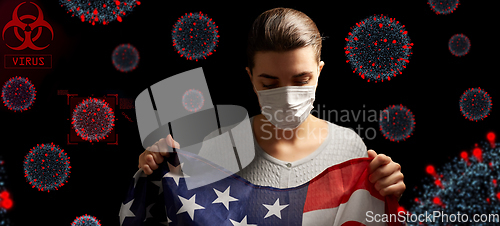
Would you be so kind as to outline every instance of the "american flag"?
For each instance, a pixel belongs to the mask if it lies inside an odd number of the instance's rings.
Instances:
[[[131,178],[130,185],[127,195],[121,205],[119,216],[120,226],[159,225],[226,225],[230,226],[283,225],[310,225],[327,226],[342,225],[346,226],[359,225],[402,225],[402,222],[368,222],[367,212],[371,211],[371,216],[378,214],[397,214],[398,203],[394,196],[381,196],[368,179],[368,166],[372,158],[363,158],[353,159],[330,167],[308,182],[296,187],[284,189],[254,185],[243,178],[213,163],[194,154],[177,148],[151,175],[146,175],[140,170]],[[186,185],[185,178],[190,177],[198,177],[190,179],[203,180],[214,174],[224,174],[224,179],[189,190]],[[183,164],[189,164],[203,166],[210,166],[210,170],[194,176],[183,173],[182,168]]]

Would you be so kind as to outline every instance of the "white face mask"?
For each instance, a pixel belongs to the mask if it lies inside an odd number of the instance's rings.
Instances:
[[[265,90],[257,91],[260,104],[262,108],[261,111],[268,121],[278,128],[283,129],[294,129],[304,122],[313,108],[313,103],[315,99],[315,90],[317,86],[317,79],[315,86],[287,86]]]

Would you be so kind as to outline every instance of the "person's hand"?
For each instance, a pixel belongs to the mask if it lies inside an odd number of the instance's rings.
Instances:
[[[168,157],[170,153],[169,153],[167,145],[176,148],[180,148],[179,143],[174,140],[170,134],[166,138],[162,138],[153,145],[147,148],[139,157],[139,161],[138,168],[142,169],[147,176],[153,173],[153,170],[157,170],[159,164],[163,163],[164,157]]]
[[[369,181],[374,184],[375,189],[383,196],[389,195],[393,195],[399,200],[406,188],[406,186],[403,181],[404,177],[401,172],[401,168],[400,164],[393,162],[391,158],[383,154],[378,154],[372,150],[368,150],[368,157],[374,157],[369,165]]]

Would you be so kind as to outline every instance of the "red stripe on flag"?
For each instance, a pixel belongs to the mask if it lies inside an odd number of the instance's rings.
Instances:
[[[375,189],[373,184],[368,179],[368,166],[372,158],[357,158],[330,167],[314,178],[309,182],[308,189],[303,212],[307,212],[322,209],[334,208],[348,201],[350,197],[355,190],[362,189],[369,191],[372,196],[383,201],[386,199]]]

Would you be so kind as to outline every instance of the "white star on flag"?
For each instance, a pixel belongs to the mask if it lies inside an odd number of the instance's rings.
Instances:
[[[269,205],[263,204],[269,211],[268,212],[265,216],[264,218],[266,218],[270,216],[275,215],[279,218],[281,219],[281,210],[288,206],[288,204],[282,205],[279,204],[279,198],[277,198],[277,199],[273,205]]]
[[[158,181],[151,181],[152,183],[159,187],[159,190],[158,195],[160,195],[163,191],[162,181],[160,180]]]
[[[258,226],[255,224],[248,224],[247,221],[247,216],[245,216],[242,220],[241,222],[238,222],[234,220],[230,219],[231,223],[235,226]]]
[[[178,196],[182,204],[181,208],[178,210],[177,214],[184,212],[187,212],[193,221],[194,219],[194,211],[198,209],[205,209],[204,207],[199,205],[195,203],[195,198],[196,194],[194,194],[189,200],[182,197],[183,196]]]
[[[229,195],[230,187],[229,185],[228,188],[223,192],[221,192],[217,190],[214,188],[213,189],[217,195],[218,197],[211,203],[222,203],[229,211],[229,202],[232,201],[237,201],[239,200]]]
[[[173,178],[177,185],[178,187],[179,183],[179,178],[182,178],[189,177],[189,175],[183,174],[182,170],[181,169],[184,163],[180,163],[179,165],[175,167],[168,162],[169,171],[162,178],[169,177]]]
[[[139,169],[133,177],[134,179],[134,189],[136,185],[138,180],[139,180],[140,177],[147,177],[147,175],[143,172],[142,168],[140,169]]]
[[[150,212],[151,207],[156,203],[153,203],[149,205],[146,209],[146,216],[143,222],[145,222],[148,218],[152,218],[153,217]]]
[[[135,217],[135,214],[132,212],[131,212],[130,208],[133,203],[134,199],[133,199],[126,204],[124,204],[122,203],[120,210],[119,216],[120,218],[120,225],[122,225],[125,218],[126,217]]]

